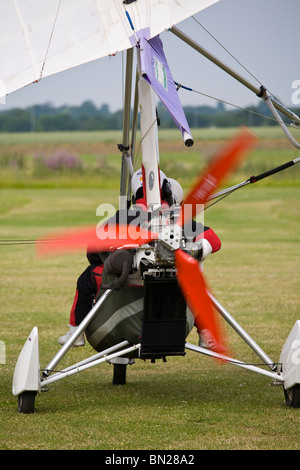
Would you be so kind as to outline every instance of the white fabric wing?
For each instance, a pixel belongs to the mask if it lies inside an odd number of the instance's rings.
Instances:
[[[115,54],[120,51],[130,48],[134,43],[135,33],[144,28],[149,28],[149,38],[155,36],[165,30],[215,3],[220,0],[137,0],[125,5],[122,0],[1,0],[0,5],[0,97],[10,93],[42,78],[81,64],[103,57]]]

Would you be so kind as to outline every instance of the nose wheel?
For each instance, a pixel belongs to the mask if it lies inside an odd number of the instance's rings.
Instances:
[[[284,393],[286,404],[287,406],[296,408],[300,408],[300,384],[297,384],[292,387],[286,390],[284,388]]]
[[[124,385],[126,384],[126,380],[127,364],[120,364],[117,363],[113,364],[114,369],[113,370],[113,385]]]
[[[21,413],[27,414],[34,413],[34,411],[36,392],[34,391],[25,391],[19,395],[18,396],[18,412]]]

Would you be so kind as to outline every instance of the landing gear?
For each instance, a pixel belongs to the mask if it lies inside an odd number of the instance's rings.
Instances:
[[[25,391],[19,395],[18,396],[18,412],[21,413],[27,414],[34,413],[34,411],[36,392],[34,391]]]
[[[113,385],[124,385],[126,384],[126,380],[127,364],[120,364],[117,363],[113,364],[114,369],[113,370]]]
[[[287,406],[295,408],[300,408],[300,384],[297,384],[292,387],[286,390],[284,388],[284,393],[286,404]]]
[[[281,352],[279,360],[284,378],[284,394],[287,407],[300,408],[300,368],[299,357],[300,347],[299,349],[300,341],[300,320],[297,320],[289,334]]]

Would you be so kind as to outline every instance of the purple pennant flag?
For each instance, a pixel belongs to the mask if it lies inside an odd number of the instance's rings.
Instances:
[[[147,41],[144,36],[140,36],[141,66],[142,76],[148,81],[162,102],[168,110],[177,126],[180,130],[187,146],[193,145],[193,141],[189,127],[179,99],[176,87],[163,50],[162,42],[159,36],[157,36]]]

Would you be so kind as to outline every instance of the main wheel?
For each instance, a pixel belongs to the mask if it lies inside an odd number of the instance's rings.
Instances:
[[[296,408],[300,408],[300,384],[297,384],[292,387],[286,390],[285,388],[284,391],[284,392],[286,403],[287,406]]]
[[[122,385],[126,384],[126,378],[127,364],[120,364],[117,363],[113,364],[114,369],[113,370],[113,385]]]
[[[34,391],[26,391],[18,395],[18,412],[26,414],[33,413],[34,413],[35,400],[36,392]]]

